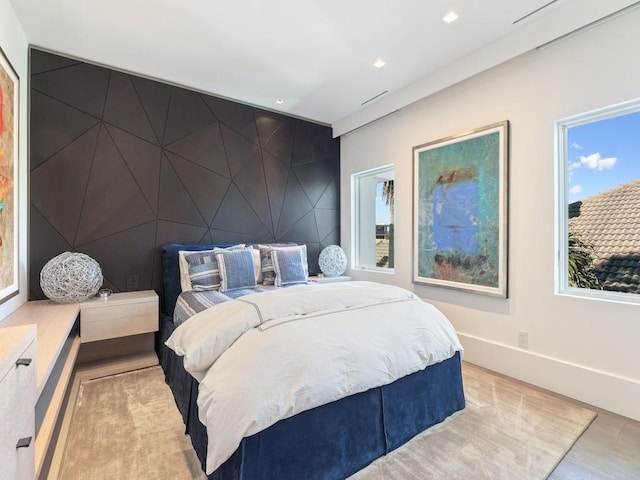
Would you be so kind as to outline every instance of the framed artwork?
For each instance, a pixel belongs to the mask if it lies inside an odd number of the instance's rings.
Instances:
[[[19,122],[19,77],[0,47],[0,304],[18,293],[19,289],[18,266],[18,194],[17,190]]]
[[[413,282],[445,287],[504,298],[507,298],[507,244],[508,120],[414,147],[413,152]]]

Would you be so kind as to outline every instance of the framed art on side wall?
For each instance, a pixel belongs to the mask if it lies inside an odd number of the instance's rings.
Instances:
[[[413,147],[413,282],[421,283],[506,298],[507,294],[507,244],[508,146],[509,122],[505,121]]]
[[[0,47],[0,304],[18,293],[19,289],[18,266],[18,186],[17,178],[18,166],[18,152],[19,124],[18,120],[19,106],[19,77]]]

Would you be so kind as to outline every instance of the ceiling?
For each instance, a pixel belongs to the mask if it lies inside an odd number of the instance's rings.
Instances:
[[[85,0],[10,0],[31,45],[103,65],[333,126],[338,135],[499,63],[636,2],[625,0],[436,0],[247,0],[112,0],[108,2]],[[448,25],[441,18],[453,9],[460,17]],[[372,64],[380,58],[387,64],[377,69]]]

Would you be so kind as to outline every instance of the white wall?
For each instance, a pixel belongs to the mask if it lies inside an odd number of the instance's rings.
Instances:
[[[0,0],[0,46],[20,78],[20,117],[19,160],[18,183],[19,198],[17,203],[19,211],[19,266],[20,294],[0,305],[0,319],[5,317],[16,309],[27,300],[28,295],[27,288],[27,212],[28,164],[27,147],[27,130],[28,126],[27,117],[28,79],[28,42],[24,32],[15,15],[13,8],[8,0]]]
[[[540,50],[528,53],[420,101],[391,116],[341,137],[341,210],[342,246],[351,250],[350,177],[353,173],[393,162],[396,169],[395,185],[396,263],[394,275],[350,271],[354,278],[392,283],[409,288],[438,307],[450,318],[464,343],[466,360],[624,415],[640,421],[640,306],[557,296],[554,291],[554,120],[640,96],[640,10],[635,10]],[[412,218],[412,147],[427,142],[506,119],[511,121],[509,230],[509,299],[498,299],[411,283]],[[517,349],[517,333],[520,329],[529,333],[529,350]]]

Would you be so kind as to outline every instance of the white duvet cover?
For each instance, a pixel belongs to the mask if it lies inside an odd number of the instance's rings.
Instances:
[[[392,382],[397,379],[449,358],[462,349],[452,325],[440,311],[408,291],[397,287],[369,282],[342,282],[295,286],[247,296],[220,304],[197,314],[177,328],[166,344],[184,358],[185,369],[200,382],[198,400],[199,416],[208,433],[207,474],[211,473],[230,457],[243,438],[254,434],[285,418],[344,397]]]

